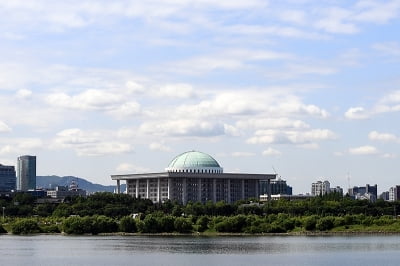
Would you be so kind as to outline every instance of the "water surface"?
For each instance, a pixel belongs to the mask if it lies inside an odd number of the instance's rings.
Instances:
[[[237,237],[230,236],[218,237],[170,236],[72,236],[50,235],[22,236],[5,235],[0,237],[0,265],[130,265],[217,265],[221,266],[250,265],[333,265],[371,266],[400,265],[400,236],[302,236],[275,236]]]

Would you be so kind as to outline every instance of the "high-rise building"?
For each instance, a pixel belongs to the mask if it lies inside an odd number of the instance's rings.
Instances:
[[[0,164],[0,191],[8,191],[15,190],[16,184],[16,176],[15,167],[13,166],[7,166]]]
[[[330,193],[330,185],[329,181],[318,181],[314,183],[312,183],[311,194],[313,196],[318,196],[325,195]]]
[[[277,180],[271,180],[270,183],[271,195],[292,195],[292,187],[288,185],[287,184],[285,180],[279,179]],[[260,195],[268,194],[268,182],[265,180],[261,180],[260,183]]]
[[[23,156],[18,157],[17,172],[17,190],[21,191],[25,191],[32,190],[36,189],[36,156],[25,155]]]
[[[395,201],[400,200],[400,186],[398,185],[395,186],[390,188],[389,191],[389,201]]]
[[[361,187],[355,186],[354,187],[349,189],[349,195],[353,197],[354,197],[358,195],[371,194],[375,197],[375,200],[378,196],[377,191],[377,185],[372,186],[368,184],[367,183],[365,187]]]

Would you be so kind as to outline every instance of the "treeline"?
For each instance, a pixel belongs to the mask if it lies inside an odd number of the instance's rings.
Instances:
[[[291,201],[281,200],[262,204],[256,201],[243,201],[230,204],[224,202],[190,203],[184,205],[170,201],[160,204],[153,204],[150,200],[138,199],[125,194],[97,193],[88,197],[67,198],[64,203],[58,204],[45,203],[41,204],[35,204],[35,199],[28,194],[18,194],[13,199],[7,198],[0,199],[0,206],[4,207],[5,217],[0,232],[11,232],[15,234],[42,233],[92,234],[122,232],[131,233],[190,233],[194,232],[225,233],[280,233],[314,231],[383,231],[400,232],[400,220],[395,219],[400,209],[400,202],[387,202],[379,200],[375,203],[344,198],[336,194],[304,200]],[[136,218],[132,218],[132,214],[138,214]]]
[[[195,232],[212,234],[217,233],[238,233],[255,234],[278,233],[296,233],[328,231],[345,232],[400,232],[400,220],[395,219],[391,216],[385,216],[375,217],[362,214],[356,215],[347,215],[339,217],[335,216],[319,216],[315,215],[292,217],[287,214],[273,214],[262,216],[251,214],[246,215],[242,214],[231,216],[192,216],[188,217],[168,215],[160,212],[157,212],[136,218],[129,216],[125,216],[119,219],[101,215],[87,216],[82,217],[78,216],[73,216],[66,218],[41,218],[37,217],[33,218],[17,218],[9,221],[0,227],[0,233],[5,233],[10,232],[14,234],[49,233],[84,234],[117,233],[147,233],[151,234],[160,233],[191,233]]]

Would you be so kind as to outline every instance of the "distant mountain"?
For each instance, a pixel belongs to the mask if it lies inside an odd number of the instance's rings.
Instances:
[[[58,176],[37,176],[36,181],[36,186],[44,188],[51,188],[57,186],[68,186],[74,181],[77,183],[78,187],[85,190],[90,193],[99,192],[114,192],[117,186],[109,185],[107,186],[99,184],[94,184],[82,178],[71,176],[66,176],[62,177]],[[125,191],[125,184],[121,184],[121,191]]]

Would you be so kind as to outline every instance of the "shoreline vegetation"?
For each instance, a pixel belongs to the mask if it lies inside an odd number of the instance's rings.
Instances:
[[[395,235],[400,234],[400,220],[396,214],[400,211],[400,203],[380,200],[374,203],[367,201],[356,200],[336,194],[323,196],[305,200],[290,201],[284,200],[261,203],[255,200],[244,201],[228,204],[222,201],[215,203],[210,201],[205,203],[191,202],[185,205],[170,201],[160,204],[154,204],[149,200],[135,198],[125,194],[97,193],[88,197],[77,197],[65,199],[64,203],[59,204],[47,203],[37,204],[32,196],[28,194],[18,194],[13,198],[0,198],[0,206],[4,207],[4,215],[0,224],[0,233],[20,235],[35,234],[86,235],[165,236],[316,236],[359,235]]]

